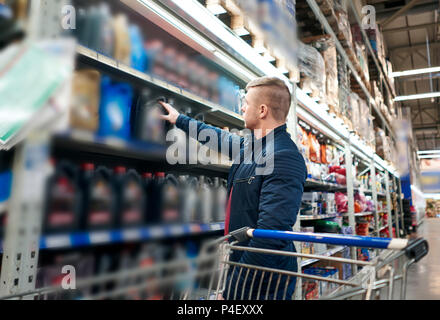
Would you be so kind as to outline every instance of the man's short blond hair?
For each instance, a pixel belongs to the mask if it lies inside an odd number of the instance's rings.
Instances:
[[[258,103],[267,105],[271,111],[273,116],[275,120],[280,121],[285,121],[288,115],[291,103],[291,94],[285,82],[279,78],[275,77],[264,76],[253,80],[248,83],[246,90],[258,87],[260,91],[259,92],[259,99]]]

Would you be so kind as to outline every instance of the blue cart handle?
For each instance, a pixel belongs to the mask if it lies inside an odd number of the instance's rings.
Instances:
[[[351,246],[373,248],[397,250],[401,250],[406,248],[408,244],[408,239],[395,239],[389,238],[371,237],[352,235],[327,234],[313,233],[305,233],[285,231],[266,230],[258,229],[243,228],[230,233],[239,241],[243,241],[250,238],[285,240],[293,241],[323,243],[337,245]]]

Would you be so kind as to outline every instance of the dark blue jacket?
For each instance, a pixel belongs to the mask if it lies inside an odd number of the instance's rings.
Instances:
[[[304,159],[287,131],[286,125],[282,125],[273,131],[273,140],[269,136],[263,138],[251,148],[253,139],[246,139],[197,121],[197,133],[206,128],[216,131],[218,139],[214,145],[210,142],[200,141],[212,146],[217,146],[219,151],[224,144],[229,144],[229,156],[232,160],[234,147],[240,150],[240,155],[235,158],[228,179],[228,196],[233,186],[229,227],[229,232],[246,226],[253,228],[273,230],[291,231],[299,212],[307,171]],[[264,299],[267,291],[269,299],[281,299],[285,295],[289,299],[293,293],[295,285],[295,278],[287,279],[284,275],[281,279],[276,298],[274,294],[277,282],[277,277],[270,278],[267,272],[262,279],[262,290],[259,297],[257,297],[260,278],[257,274],[250,297],[253,271],[246,276],[246,270],[240,273],[237,268],[229,273],[228,281],[232,284],[230,290],[226,284],[225,298],[232,300],[236,285],[240,289],[237,298],[241,296],[241,289],[245,280],[245,297],[253,299]],[[234,251],[229,260],[241,263],[272,268],[287,270],[297,272],[296,258],[238,251]],[[295,248],[292,242],[283,240],[252,239],[238,245],[279,250],[294,252]],[[186,116],[180,115],[177,121],[176,126],[188,133],[190,121],[196,121]],[[248,150],[252,150],[252,161],[243,162]],[[269,159],[262,165],[262,157]],[[261,174],[262,168],[266,166],[267,171]],[[273,162],[273,166],[266,165]],[[289,286],[285,288],[287,282]]]

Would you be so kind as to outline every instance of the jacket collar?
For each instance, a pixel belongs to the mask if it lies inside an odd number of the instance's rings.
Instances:
[[[269,134],[273,133],[274,136],[287,131],[287,124],[283,124],[283,125],[277,127],[271,132]],[[266,140],[267,135],[263,137],[256,141],[263,140],[264,143]],[[252,131],[252,138],[254,137],[254,133]]]

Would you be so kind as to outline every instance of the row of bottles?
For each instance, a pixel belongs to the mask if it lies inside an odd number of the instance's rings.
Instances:
[[[226,184],[223,179],[182,175],[178,176],[172,174],[144,172],[140,175],[138,171],[121,166],[117,166],[112,170],[103,166],[96,167],[93,163],[84,163],[79,167],[67,161],[60,161],[56,166],[55,172],[49,179],[47,185],[44,227],[46,233],[67,232],[81,230],[89,230],[119,228],[165,223],[204,223],[219,222],[224,220],[226,196]]]

